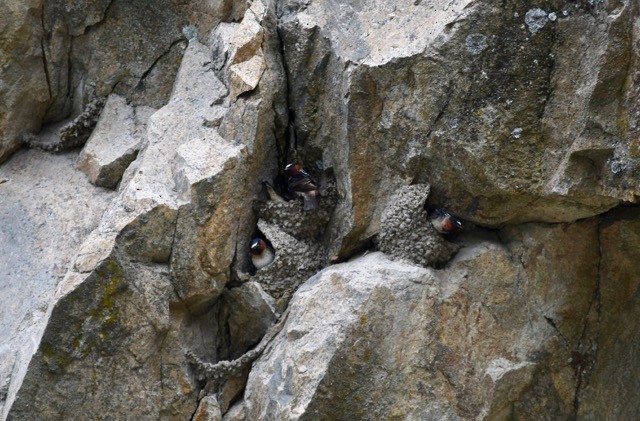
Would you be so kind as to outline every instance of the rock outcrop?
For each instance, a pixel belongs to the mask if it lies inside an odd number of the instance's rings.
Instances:
[[[252,200],[261,189],[261,181],[274,179],[277,166],[276,140],[285,127],[283,69],[276,52],[280,50],[276,34],[273,5],[255,1],[249,12],[254,23],[264,26],[260,52],[268,65],[254,91],[237,98],[229,97],[227,62],[221,69],[212,68],[212,49],[192,38],[186,50],[169,101],[149,118],[141,152],[123,175],[117,196],[107,208],[99,225],[82,244],[76,258],[58,287],[44,320],[46,326],[31,362],[23,361],[8,381],[6,413],[11,419],[76,417],[87,418],[102,413],[118,418],[182,418],[194,412],[200,388],[184,352],[188,348],[210,361],[228,358],[261,340],[244,337],[232,326],[232,349],[225,342],[225,326],[243,318],[234,311],[222,314],[219,299],[237,266],[248,266],[246,253],[236,255],[236,246],[245,251],[254,228]],[[100,136],[109,122],[118,125],[119,117],[108,108],[94,136]],[[244,302],[230,295],[231,304]],[[231,24],[232,33],[243,25]],[[210,122],[219,116],[218,125]],[[136,373],[134,382],[128,373]],[[145,393],[127,393],[140,389]]]
[[[366,2],[340,1],[336,4],[319,1],[282,0],[279,11],[285,61],[288,70],[290,107],[294,112],[301,155],[309,167],[318,164],[334,168],[340,190],[346,193],[331,227],[339,244],[335,253],[346,257],[379,231],[380,218],[387,200],[399,185],[408,182],[430,183],[432,187],[431,201],[472,222],[493,226],[530,221],[569,222],[601,213],[623,202],[638,202],[638,62],[638,5],[635,1],[560,3],[455,1],[445,5],[438,1]]]
[[[179,420],[328,419],[489,420],[514,419],[632,419],[640,410],[636,372],[640,370],[638,329],[640,153],[640,6],[636,0],[562,2],[435,0],[368,1],[272,0],[235,1],[7,0],[0,4],[0,85],[0,163],[24,143],[35,148],[18,151],[0,166],[0,299],[6,304],[0,310],[0,419],[174,419]],[[285,188],[284,166],[297,161],[319,182],[319,210],[307,211]],[[428,221],[426,208],[443,208],[465,221],[463,233],[439,235]],[[276,249],[274,262],[260,269],[253,267],[248,250],[252,237],[262,237]]]

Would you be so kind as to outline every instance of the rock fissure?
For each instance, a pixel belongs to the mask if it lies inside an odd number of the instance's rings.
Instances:
[[[603,249],[602,251],[601,234],[602,215],[597,218],[597,225],[596,229],[597,237],[597,249],[598,253],[596,266],[594,291],[589,304],[587,312],[584,316],[582,330],[577,345],[571,356],[576,380],[575,394],[573,402],[574,412],[574,416],[577,417],[580,409],[581,399],[580,393],[588,386],[591,375],[598,360],[598,352],[601,332],[602,310],[601,284]],[[595,312],[595,320],[591,320],[594,317],[593,312]]]
[[[140,77],[135,89],[142,89],[144,86],[144,82],[147,77],[156,67],[161,60],[171,53],[171,50],[177,45],[181,43],[185,42],[185,39],[180,38],[171,42],[171,43],[167,49],[155,58],[151,65],[144,71]],[[117,85],[113,86],[112,91],[115,90]]]

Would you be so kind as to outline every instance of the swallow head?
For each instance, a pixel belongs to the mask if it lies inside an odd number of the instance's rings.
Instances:
[[[259,238],[254,238],[251,243],[250,248],[250,253],[254,255],[258,255],[262,253],[265,249],[266,245],[265,241]]]
[[[258,238],[254,238],[251,242],[250,247],[251,261],[255,268],[259,270],[269,265],[274,261],[275,257],[275,253],[272,247],[266,243],[264,239]]]
[[[462,223],[458,219],[451,215],[447,212],[443,210],[435,208],[429,216],[429,218],[433,226],[439,233],[444,234],[449,234],[456,233],[462,231]]]
[[[291,176],[296,176],[298,173],[302,168],[300,164],[298,163],[289,163],[285,168],[285,172],[288,176],[293,177]]]

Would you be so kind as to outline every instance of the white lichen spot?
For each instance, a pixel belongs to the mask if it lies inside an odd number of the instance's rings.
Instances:
[[[564,15],[562,16],[566,16],[565,17],[569,15],[569,12],[567,10],[563,10],[562,14]]]
[[[487,37],[481,34],[475,33],[467,36],[465,40],[465,47],[470,53],[474,55],[478,55],[488,47]]]
[[[511,133],[514,138],[518,139],[521,137],[523,129],[520,127],[516,128],[511,132]]]
[[[458,120],[456,119],[452,119],[449,124],[451,129],[456,129],[458,126]]]
[[[510,106],[513,102],[513,100],[509,99],[506,100],[506,105]]]
[[[182,32],[185,38],[190,42],[194,40],[198,41],[198,26],[193,24],[190,24],[182,28]]]
[[[553,22],[557,20],[557,16],[555,12],[553,12],[548,14],[548,19]]]
[[[517,12],[515,12],[514,15],[515,18],[519,17],[519,13]]]
[[[532,35],[534,35],[545,26],[548,21],[548,16],[546,12],[541,9],[538,8],[534,9],[530,9],[525,15],[525,23],[528,27]]]

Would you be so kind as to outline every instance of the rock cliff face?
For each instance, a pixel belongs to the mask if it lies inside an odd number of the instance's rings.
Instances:
[[[0,186],[0,248],[4,257],[0,268],[0,346],[0,419],[185,419],[210,420],[305,419],[464,419],[632,419],[638,412],[639,329],[640,233],[640,6],[637,1],[491,1],[273,0],[193,2],[10,0],[0,4],[0,56]],[[320,209],[304,213],[301,202],[284,195],[283,166],[297,160],[319,181]],[[429,223],[426,208],[443,207],[464,220],[463,233],[440,235]],[[275,262],[257,272],[249,260],[249,242],[259,235],[275,248]],[[268,194],[262,183],[270,182],[281,195]]]

